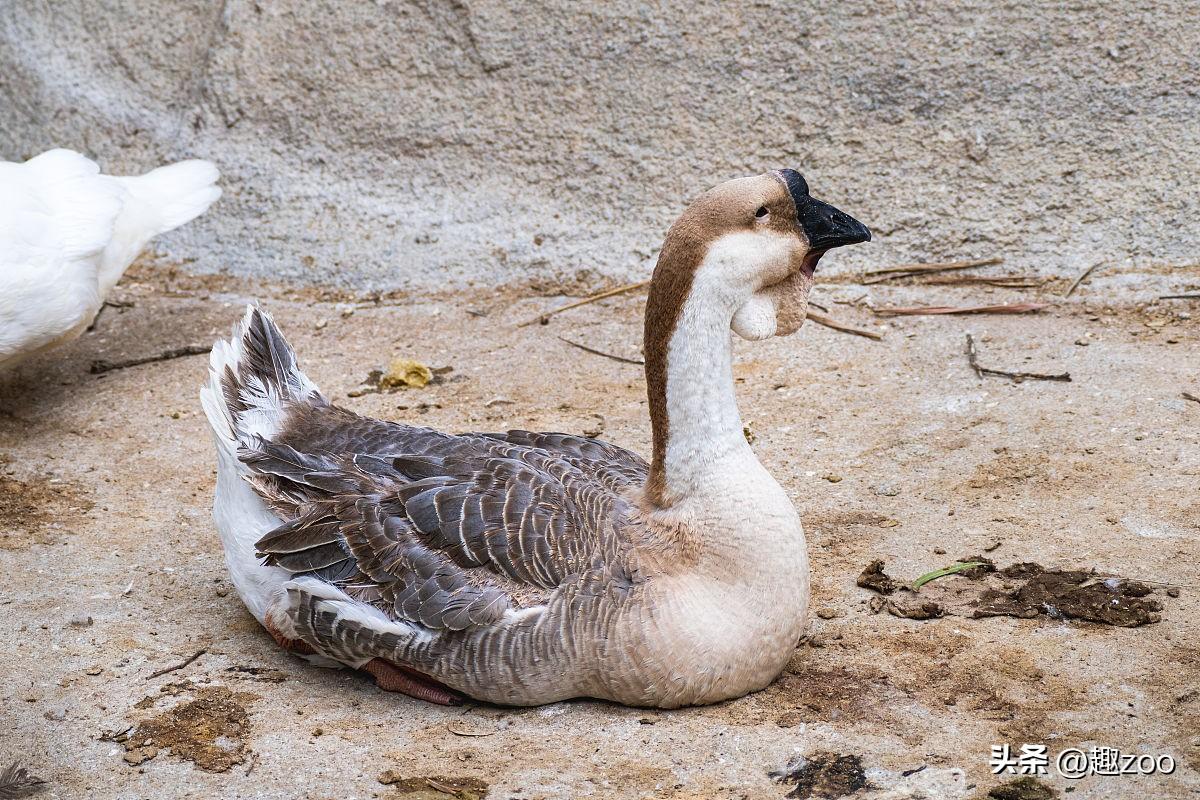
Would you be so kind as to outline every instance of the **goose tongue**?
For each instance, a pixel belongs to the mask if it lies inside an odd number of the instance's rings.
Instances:
[[[810,278],[814,275],[818,263],[825,251],[809,251],[805,256],[801,264],[800,271]]]

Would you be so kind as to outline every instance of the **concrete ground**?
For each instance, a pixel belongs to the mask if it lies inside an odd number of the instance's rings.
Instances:
[[[875,305],[1056,300],[1064,285],[1017,291],[974,287],[823,284],[813,294],[839,319],[883,332],[881,343],[809,325],[795,337],[735,347],[740,401],[760,458],[793,496],[806,526],[812,563],[814,618],[785,673],[764,692],[712,707],[660,713],[583,701],[526,710],[434,707],[380,692],[364,675],[309,667],[279,650],[232,593],[210,517],[214,457],[196,394],[206,368],[202,355],[91,376],[88,365],[224,336],[250,296],[268,304],[326,394],[357,412],[458,430],[521,428],[584,431],[646,453],[650,445],[641,369],[569,347],[559,335],[620,355],[638,357],[642,295],[632,294],[567,312],[547,326],[514,324],[564,300],[519,289],[369,299],[258,286],[142,265],[115,292],[132,307],[106,310],[93,333],[0,379],[0,542],[6,566],[0,605],[6,679],[0,691],[0,767],[17,759],[48,783],[44,797],[71,798],[619,798],[763,798],[843,794],[855,788],[794,787],[768,776],[800,755],[856,756],[866,772],[854,797],[978,798],[1002,782],[987,766],[992,745],[1046,744],[1052,756],[1067,747],[1106,746],[1175,758],[1174,775],[1061,778],[1052,765],[1043,783],[1070,798],[1185,797],[1200,791],[1200,605],[1196,538],[1200,531],[1200,404],[1181,395],[1198,395],[1196,303],[1146,300],[1140,279],[1119,276],[1086,284],[1068,301],[1035,315],[879,319],[853,301],[866,294]],[[884,559],[889,575],[906,580],[983,550],[999,565],[1029,561],[1145,580],[1162,606],[1160,622],[1130,629],[1040,617],[908,619],[888,614],[855,579],[870,560]],[[452,370],[426,389],[347,397],[396,354]],[[963,356],[964,333],[973,332],[985,367],[1071,374],[1071,383],[977,378]],[[971,589],[974,582],[956,575],[921,589],[934,598]],[[1200,269],[1162,278],[1179,290],[1200,284]]]

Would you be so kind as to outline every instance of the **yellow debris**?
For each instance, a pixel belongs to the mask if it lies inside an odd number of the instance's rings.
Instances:
[[[429,367],[424,364],[410,359],[396,358],[391,361],[387,370],[381,377],[379,384],[380,388],[387,389],[403,387],[416,388],[422,388],[429,384],[433,376]]]

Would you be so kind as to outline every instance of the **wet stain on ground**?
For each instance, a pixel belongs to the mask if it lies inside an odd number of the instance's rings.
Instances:
[[[46,476],[22,480],[0,473],[0,550],[20,550],[35,544],[45,544],[55,540],[54,529],[84,516],[94,506],[78,488],[68,482],[56,481]],[[0,471],[5,466],[0,460]]]
[[[755,698],[763,707],[775,713],[770,718],[780,727],[790,727],[807,722],[826,720],[856,720],[877,715],[877,707],[891,690],[887,675],[880,671],[866,668],[852,670],[842,666],[830,668],[803,661],[793,667],[789,667],[771,687]]]
[[[392,770],[387,770],[378,777],[380,783],[393,787],[398,796],[410,800],[447,800],[451,798],[458,800],[482,800],[488,792],[489,785],[479,779],[468,777],[423,776],[404,777]]]
[[[258,697],[247,693],[235,693],[222,686],[212,686],[198,690],[196,699],[183,703],[139,724],[124,743],[127,752],[124,760],[135,766],[156,756],[160,750],[168,749],[178,758],[192,762],[200,769],[211,772],[224,772],[246,760],[245,742],[251,731],[249,715],[242,704]]]
[[[801,756],[793,760],[782,770],[770,773],[770,777],[780,783],[795,786],[785,797],[803,800],[810,798],[827,798],[831,800],[853,794],[867,785],[861,757],[856,755],[844,755],[827,752],[819,752],[807,757]]]

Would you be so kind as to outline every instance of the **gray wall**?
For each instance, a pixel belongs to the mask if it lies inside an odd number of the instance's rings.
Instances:
[[[141,171],[163,160],[200,155],[219,163],[227,195],[204,220],[168,238],[163,247],[196,269],[361,287],[418,287],[454,283],[623,278],[648,275],[663,231],[689,197],[721,179],[787,165],[803,170],[815,193],[865,220],[877,233],[876,243],[827,259],[832,269],[932,258],[1003,255],[1017,267],[1070,274],[1100,258],[1125,263],[1192,262],[1200,251],[1197,227],[1200,127],[1200,13],[1179,2],[976,3],[870,2],[565,2],[503,3],[490,0],[378,0],[371,2],[116,0],[97,2],[6,0],[0,4],[0,159],[20,159],[57,145],[81,149],[113,171]]]

